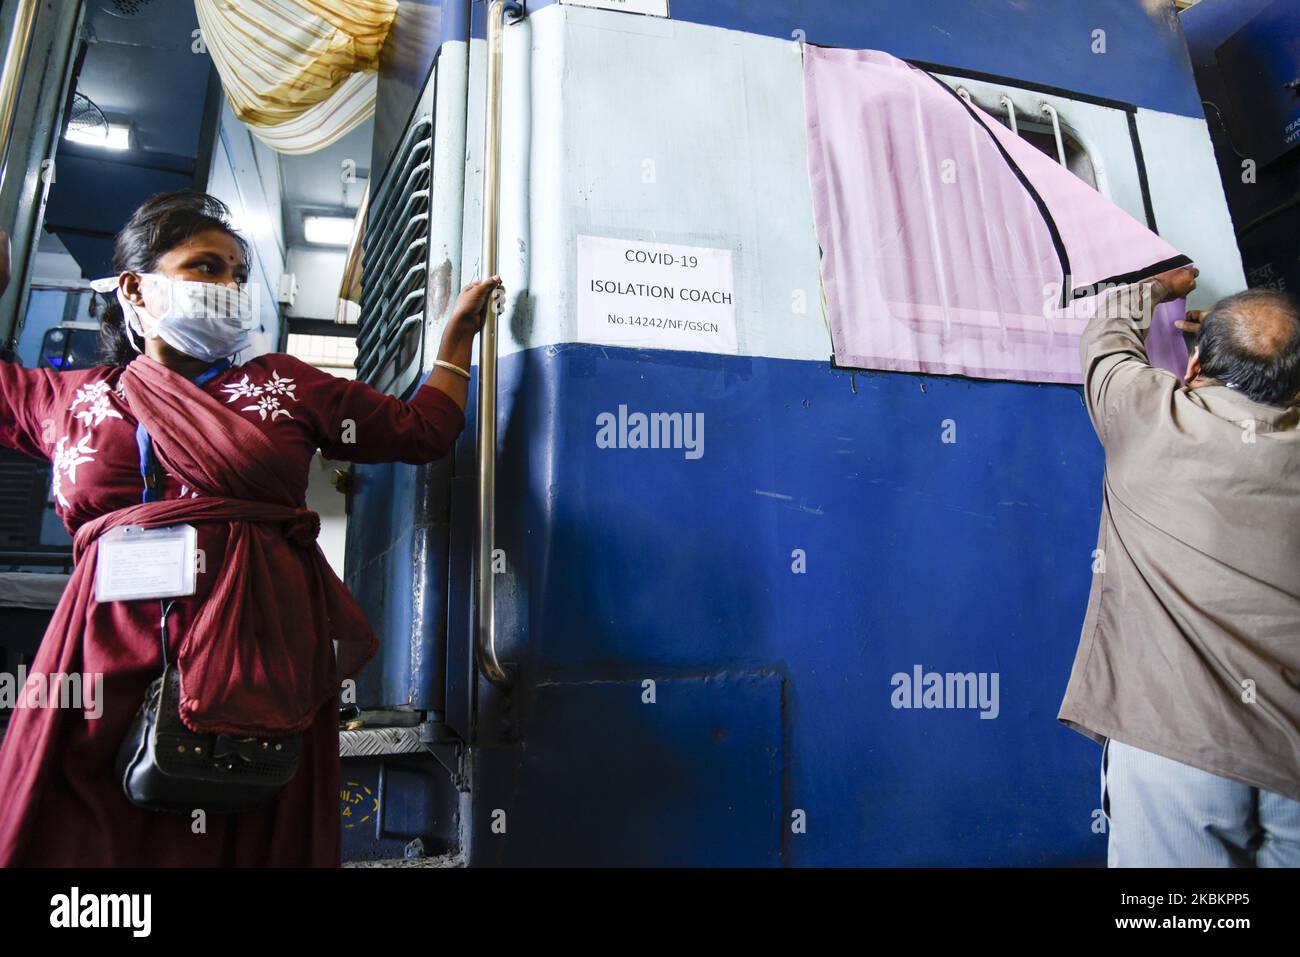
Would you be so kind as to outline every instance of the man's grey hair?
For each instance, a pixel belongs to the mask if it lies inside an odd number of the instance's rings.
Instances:
[[[1202,375],[1228,385],[1255,401],[1274,406],[1285,407],[1300,402],[1300,307],[1285,293],[1274,289],[1258,288],[1244,291],[1220,300],[1204,317],[1197,339]]]

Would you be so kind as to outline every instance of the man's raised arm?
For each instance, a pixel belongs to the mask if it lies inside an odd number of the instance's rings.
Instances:
[[[1146,350],[1145,339],[1155,307],[1162,302],[1185,297],[1195,287],[1199,269],[1183,267],[1141,282],[1111,290],[1099,302],[1096,313],[1082,334],[1080,344],[1087,408],[1100,438],[1105,441],[1105,426],[1125,389],[1135,381],[1152,373]]]

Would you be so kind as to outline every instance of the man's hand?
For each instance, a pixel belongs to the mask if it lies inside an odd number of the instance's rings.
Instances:
[[[1193,336],[1198,335],[1207,310],[1188,310],[1186,314],[1186,320],[1175,321],[1174,326],[1180,330]]]
[[[1199,269],[1188,266],[1168,271],[1154,277],[1154,281],[1158,283],[1158,298],[1163,301],[1185,298],[1190,292],[1196,288],[1196,281],[1199,274]]]

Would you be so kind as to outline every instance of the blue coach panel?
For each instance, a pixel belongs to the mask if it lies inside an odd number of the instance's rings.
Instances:
[[[1077,388],[836,368],[823,307],[808,173],[800,39],[831,46],[876,48],[921,62],[992,111],[1005,95],[1026,118],[1054,106],[1073,154],[1100,190],[1197,261],[1206,299],[1239,289],[1244,282],[1181,32],[1168,5],[1125,0],[1080,4],[920,0],[914,4],[672,0],[668,17],[626,14],[583,3],[535,3],[504,31],[500,269],[508,292],[500,326],[496,601],[500,654],[516,674],[509,693],[473,676],[474,410],[456,451],[448,496],[449,533],[411,539],[447,553],[446,635],[439,720],[466,744],[462,839],[470,863],[1102,864],[1106,850],[1098,784],[1099,748],[1055,721],[1090,589],[1103,460]],[[734,322],[700,347],[681,337],[658,341],[591,309],[591,284],[615,279],[600,252],[684,249],[708,261],[716,291],[734,305]],[[447,268],[452,290],[478,276],[484,121],[482,3],[465,38],[444,38],[437,56],[437,110],[446,96],[462,96],[464,162],[434,165],[434,192],[460,193],[454,228],[435,215],[428,268]],[[429,579],[374,562],[353,564],[349,579],[371,610],[391,614]],[[402,502],[383,507],[373,486],[366,516],[393,508],[386,522],[352,519],[351,549],[374,558],[411,533]],[[635,448],[635,416],[659,413],[693,429],[674,447]],[[427,315],[426,344],[440,332],[446,304]],[[921,692],[934,679],[943,683],[938,701]]]

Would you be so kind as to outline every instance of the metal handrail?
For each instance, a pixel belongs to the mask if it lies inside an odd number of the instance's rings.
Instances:
[[[338,299],[351,301],[354,293],[358,307],[363,294],[361,283],[364,245],[370,206],[370,191],[368,180],[355,215],[352,235],[349,241],[347,256],[338,294]],[[335,323],[343,323],[341,308],[336,315]]]
[[[0,73],[0,188],[6,173],[9,149],[18,104],[18,100],[32,39],[38,6],[37,0],[17,0],[19,7],[15,19],[15,26]]]
[[[1051,104],[1043,103],[1041,109],[1044,114],[1050,116],[1056,144],[1059,162],[1063,166],[1068,166],[1066,153],[1064,145],[1059,117],[1057,111]]]
[[[1018,122],[1014,104],[1009,95],[1004,94],[1000,96],[999,103],[1007,108],[1009,124],[1012,132],[1018,135]]]
[[[498,659],[496,648],[495,592],[492,559],[495,537],[495,502],[498,290],[494,290],[488,302],[480,335],[477,407],[477,488],[478,524],[475,544],[477,621],[476,626],[476,658],[479,669],[487,680],[501,687],[509,686],[510,678]],[[500,200],[500,143],[502,51],[506,3],[502,0],[491,0],[488,8],[487,31],[487,70],[483,205],[483,279],[497,273]]]

